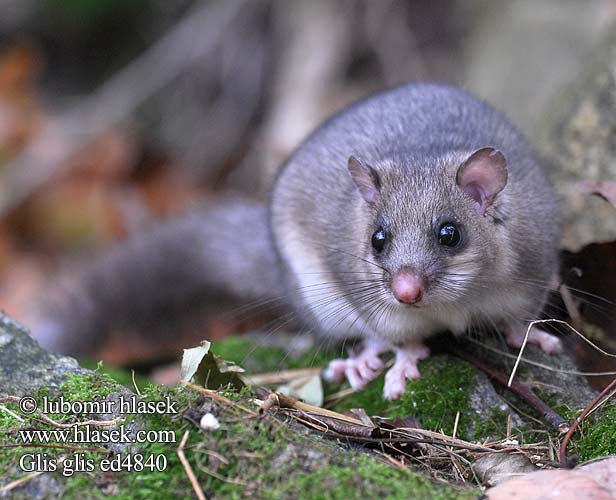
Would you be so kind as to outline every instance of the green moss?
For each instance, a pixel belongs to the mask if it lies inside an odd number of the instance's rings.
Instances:
[[[66,381],[53,393],[48,387],[41,387],[29,395],[37,400],[38,408],[43,408],[43,397],[53,402],[58,401],[61,397],[67,402],[82,401],[91,401],[103,398],[112,392],[119,389],[118,384],[105,375],[95,373],[88,375],[69,375]],[[61,445],[57,448],[43,446],[37,447],[12,447],[22,444],[17,433],[2,433],[0,439],[0,445],[5,444],[9,445],[0,456],[0,475],[7,479],[17,479],[27,473],[19,470],[18,465],[20,458],[27,453],[41,454],[45,453],[49,459],[56,460],[62,455],[69,460],[74,452],[78,454],[85,460],[90,459],[97,461],[102,456],[94,451],[71,450],[64,449],[60,446],[73,446],[71,442],[58,442],[50,441],[50,445]],[[22,417],[22,422],[6,413],[0,411],[0,429],[4,430],[21,428],[28,429],[56,429],[56,427],[41,422],[36,415],[28,416],[19,411],[18,406],[10,403],[5,406]],[[89,415],[78,414],[52,413],[49,417],[57,422],[63,423],[75,421],[89,417]],[[89,475],[79,472],[67,480],[71,483],[86,483],[92,486],[93,482]],[[59,470],[53,474],[59,477],[63,473]],[[74,443],[78,447],[88,446],[82,443]]]
[[[239,365],[249,373],[264,373],[279,370],[326,366],[329,361],[337,354],[329,350],[318,347],[310,349],[300,357],[292,357],[282,348],[257,342],[249,337],[231,337],[224,340],[212,343],[211,352]]]
[[[68,376],[66,382],[61,385],[59,393],[66,399],[72,401],[80,401],[98,399],[104,398],[110,394],[121,390],[123,388],[113,378],[108,375],[103,373],[93,372],[92,374],[86,375],[81,375],[73,374]]]
[[[346,466],[321,467],[310,473],[306,474],[299,470],[277,489],[271,492],[271,498],[291,498],[311,500],[341,500],[351,498],[380,498],[389,500],[414,498],[421,499],[476,498],[479,494],[478,490],[470,490],[462,491],[439,484],[434,483],[408,470],[395,469],[366,455],[354,454]]]
[[[186,431],[190,431],[185,453],[206,495],[216,498],[316,498],[327,499],[350,498],[467,498],[476,496],[477,490],[458,490],[452,487],[435,483],[409,470],[400,470],[360,450],[341,450],[338,444],[320,437],[300,426],[278,420],[271,414],[258,417],[248,415],[234,405],[223,405],[203,397],[196,391],[183,387],[173,388],[152,385],[141,388],[146,401],[161,401],[167,396],[176,403],[179,413],[138,415],[129,416],[124,423],[149,431],[175,430],[176,443],[153,442],[131,446],[123,454],[163,455],[167,465],[163,471],[118,472],[105,476],[98,468],[103,455],[91,453],[97,467],[93,473],[77,472],[65,480],[58,471],[53,475],[65,483],[63,498],[165,499],[170,497],[189,498],[195,496],[177,454],[179,442]],[[52,396],[47,388],[40,389],[35,396],[81,401],[103,397],[121,388],[106,375],[96,374],[87,376],[73,376]],[[15,469],[18,457],[24,453],[24,448],[11,448],[2,456],[4,465],[0,467],[6,480],[24,476]],[[218,431],[201,431],[194,423],[205,409],[216,415],[222,426]],[[247,389],[237,392],[228,389],[224,395],[244,406],[254,408]],[[0,411],[3,428],[13,428],[21,425],[18,420]],[[42,448],[51,457],[66,454],[66,450]],[[426,398],[431,388],[415,386],[416,394]],[[34,420],[25,424],[49,428]],[[3,442],[13,442],[15,437],[5,435]],[[442,416],[434,421],[437,426],[447,419]],[[69,415],[63,417],[73,422],[79,416]],[[424,367],[428,377],[433,368]],[[437,361],[436,372],[444,369]],[[457,372],[458,380],[465,377]]]
[[[130,449],[130,453],[142,455],[146,461],[149,456],[163,456],[166,464],[163,470],[148,469],[141,471],[135,471],[117,474],[118,495],[105,497],[107,498],[130,499],[168,499],[170,493],[177,494],[182,498],[192,496],[190,485],[186,481],[185,473],[177,454],[177,449],[184,433],[190,427],[193,431],[186,445],[188,450],[200,441],[199,434],[190,422],[181,418],[181,411],[187,407],[191,401],[197,397],[197,393],[183,388],[171,388],[152,384],[142,388],[143,401],[162,401],[168,396],[172,402],[176,402],[177,414],[172,413],[136,414],[126,420],[127,425],[134,421],[138,427],[148,431],[174,431],[175,443],[153,442],[136,444]],[[80,491],[76,490],[74,495],[78,496]]]
[[[80,359],[80,365],[88,369],[96,371],[98,373],[106,374],[119,384],[134,390],[133,377],[132,371],[124,368],[104,365],[101,361],[97,361]],[[137,386],[140,389],[146,385],[151,384],[152,380],[140,374],[136,373],[134,379]]]
[[[77,499],[81,498],[98,499],[106,498],[106,495],[100,490],[98,488],[93,480],[89,475],[82,473],[76,473],[66,480],[66,489],[62,498],[69,499]]]
[[[419,363],[422,376],[419,380],[407,382],[407,392],[397,401],[385,401],[382,396],[384,376],[380,377],[363,390],[346,397],[335,405],[333,409],[339,411],[345,411],[352,408],[364,408],[369,415],[379,415],[389,417],[400,417],[413,416],[418,418],[424,428],[452,433],[457,411],[461,412],[457,433],[459,437],[477,439],[487,436],[500,436],[506,427],[507,412],[500,412],[496,408],[491,420],[484,422],[469,409],[469,396],[475,380],[474,369],[462,361],[443,356],[435,356]],[[312,366],[326,366],[329,361],[341,353],[336,351],[318,348],[311,349],[299,358],[291,358],[280,348],[257,344],[248,337],[227,339],[221,342],[213,343],[211,348],[213,352],[240,365],[250,373],[266,372],[281,369],[304,368]],[[337,391],[341,385],[325,383],[326,395]],[[471,436],[466,431],[473,431]]]
[[[593,417],[583,423],[581,431],[581,438],[573,440],[574,446],[579,454],[581,461],[586,461],[598,457],[609,455],[616,455],[616,403],[611,403],[604,406],[597,417]]]
[[[320,498],[324,499],[363,498],[409,498],[410,493],[415,498],[468,498],[477,496],[477,490],[460,490],[434,483],[410,471],[396,469],[360,451],[340,451],[335,443],[316,437],[302,428],[279,421],[269,414],[259,418],[252,417],[231,406],[215,405],[214,412],[222,425],[218,431],[200,433],[190,422],[160,414],[147,421],[147,429],[175,429],[179,440],[186,429],[190,431],[190,438],[186,448],[186,455],[204,491],[215,498],[265,498],[270,499]],[[180,497],[192,497],[192,491],[176,453],[177,445],[153,443],[143,449],[142,453],[163,453],[168,459],[167,471],[118,475],[119,494],[112,498],[159,499],[168,498],[170,493]],[[148,397],[156,401],[169,394],[183,405],[192,406],[198,393],[185,389],[162,389],[153,387]],[[245,406],[251,406],[245,389],[239,393],[224,393]]]
[[[9,413],[4,411],[0,411],[0,429],[7,429],[20,426],[20,421]],[[20,412],[17,404],[11,403],[1,403],[5,408],[17,415],[19,415]]]
[[[0,447],[2,451],[0,454],[0,477],[8,479],[13,478],[19,458],[25,453],[23,449],[18,448],[2,447],[5,444],[12,445],[16,443],[12,437],[10,430],[17,429],[22,425],[21,421],[4,411],[0,410],[0,428],[3,432],[0,433]],[[19,416],[20,412],[17,404],[9,403],[2,403],[5,408]]]
[[[506,438],[507,422],[510,410],[504,410],[498,407],[493,407],[491,415],[483,419],[474,412],[471,416],[472,423],[471,427],[472,431],[469,432],[468,439],[472,441],[483,441],[487,439],[502,439]],[[518,430],[516,428],[516,436]]]
[[[335,406],[335,410],[342,411],[354,408],[364,408],[369,415],[379,415],[389,417],[401,417],[412,416],[418,418],[424,428],[437,431],[441,430],[450,435],[453,431],[456,413],[460,412],[457,435],[464,438],[470,423],[469,402],[469,394],[474,382],[474,370],[465,362],[443,356],[436,356],[420,362],[419,368],[422,375],[420,379],[407,382],[407,391],[399,400],[386,401],[382,396],[384,377],[380,377],[365,389],[346,398]]]
[[[254,373],[267,372],[281,369],[281,365],[286,356],[284,350],[280,348],[270,346],[254,344],[249,338],[236,337],[232,337],[222,341],[212,343],[210,350],[214,354],[221,356],[225,360],[231,361],[241,366],[249,372]]]

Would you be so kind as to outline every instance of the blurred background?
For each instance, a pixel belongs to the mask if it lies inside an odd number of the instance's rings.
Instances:
[[[616,16],[616,1],[608,0],[335,0],[0,0],[0,308],[20,320],[38,297],[54,293],[52,276],[65,272],[153,221],[181,212],[206,196],[232,190],[265,197],[273,175],[283,159],[322,119],[352,101],[377,90],[412,80],[452,82],[467,88],[507,114],[533,142],[542,125],[538,119],[565,83],[578,77],[595,44],[608,32]],[[97,355],[109,361],[132,362],[110,346]],[[198,338],[211,337],[213,332],[199,332]]]

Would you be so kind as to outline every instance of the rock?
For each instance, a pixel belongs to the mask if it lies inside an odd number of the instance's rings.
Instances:
[[[581,180],[603,181],[616,179],[616,163],[613,158],[616,147],[616,87],[614,77],[616,70],[616,31],[612,31],[594,52],[592,60],[577,73],[581,76],[555,97],[553,105],[543,118],[539,138],[540,145],[550,161],[550,175],[563,200],[564,220],[564,245],[568,250],[577,251],[585,245],[594,242],[608,242],[616,239],[616,213],[613,207],[603,199],[588,194],[576,183]]]
[[[515,379],[529,383],[535,389],[555,400],[556,405],[565,405],[573,410],[585,408],[597,394],[591,387],[586,378],[575,374],[578,370],[573,359],[566,354],[556,355],[548,355],[536,346],[528,345],[524,352],[523,359],[535,364],[521,364],[521,369]],[[508,375],[511,369],[511,363],[508,368],[503,368]],[[546,366],[550,369],[542,368],[538,365]]]
[[[80,367],[76,359],[46,352],[30,335],[28,330],[3,313],[0,313],[0,397],[34,395],[40,387],[47,388],[51,397],[62,384],[68,381],[70,375],[90,376],[94,372]],[[65,479],[61,476],[49,474],[35,474],[20,487],[10,490],[10,498],[39,499],[63,496],[66,488]],[[0,465],[0,477],[9,478],[15,474],[24,476],[24,471],[20,470],[17,463],[12,463],[6,470],[4,464]],[[128,444],[121,442],[105,443],[106,448],[115,453],[126,453]],[[110,392],[104,399],[108,401],[117,400],[121,394],[128,396],[132,394],[129,390],[118,386],[119,392]],[[119,416],[118,410],[112,413],[91,415],[91,419],[110,420]],[[133,421],[126,425],[128,435],[133,437],[138,425]],[[34,451],[20,452],[15,455],[17,457],[26,453],[42,453],[34,447]]]
[[[72,358],[49,353],[43,350],[29,334],[28,330],[4,314],[0,312],[0,397],[8,395],[21,396],[39,387],[57,388],[62,383],[66,381],[66,377],[70,374],[85,374],[90,372],[78,366],[78,362]]]
[[[66,379],[69,374],[85,374],[89,371],[81,368],[75,359],[45,352],[29,334],[28,330],[3,313],[0,313],[0,398],[8,395],[21,396],[40,387],[58,388]],[[11,492],[11,498],[48,498],[61,496],[64,491],[64,485],[54,476],[43,474],[32,478],[23,488]],[[6,469],[1,475],[7,477]]]
[[[609,26],[609,21],[615,17],[611,0],[598,0],[591,2],[563,2],[558,0],[510,1],[492,1],[485,2],[480,11],[475,13],[476,25],[470,34],[469,41],[465,49],[466,55],[462,81],[466,87],[500,109],[516,123],[531,140],[535,135],[539,112],[544,109],[558,89],[577,75],[587,53],[601,38]]]

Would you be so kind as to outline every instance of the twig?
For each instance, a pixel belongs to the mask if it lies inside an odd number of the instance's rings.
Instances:
[[[255,412],[225,397],[219,394],[215,391],[203,388],[189,382],[183,381],[181,383],[186,386],[199,392],[213,399],[231,406],[235,407],[252,416],[258,417],[259,415]]]
[[[600,376],[616,376],[616,371],[592,372],[585,372],[577,370],[571,370],[556,368],[551,366],[527,359],[521,358],[521,362],[533,366],[540,368],[547,371],[558,373],[583,376],[587,377]],[[471,337],[467,337],[465,340],[480,346],[485,349],[510,359],[518,359],[519,356],[511,354],[500,349],[498,349]]]
[[[3,495],[27,482],[36,477],[48,471],[37,471],[29,474],[21,478],[11,482],[1,488],[0,489],[0,494]],[[62,464],[66,458],[61,458],[58,462],[58,464]]]
[[[566,285],[562,284],[559,287],[559,291],[568,314],[571,320],[571,322],[574,328],[581,331],[584,327],[584,323],[581,315],[577,306],[569,289]]]
[[[577,329],[564,320],[552,318],[548,319],[531,321],[528,326],[524,340],[521,347],[513,369],[509,379],[509,385],[514,377],[516,371],[528,338],[530,330],[533,326],[537,324],[554,323],[563,325],[569,329],[597,351],[605,356],[616,358],[616,354],[608,352],[598,346],[589,339]]]
[[[567,464],[566,449],[572,436],[586,416],[596,407],[603,398],[608,399],[614,395],[613,391],[616,387],[616,377],[584,410],[581,415],[572,422],[568,431],[564,438],[559,450],[559,460],[562,465]]]
[[[11,482],[7,484],[0,488],[0,494],[4,495],[6,493],[18,487],[34,478],[40,475],[45,473],[45,471],[36,471],[38,472],[33,472],[21,478]]]
[[[306,412],[311,412],[321,416],[324,416],[335,419],[355,425],[366,426],[359,418],[352,417],[330,410],[316,406],[301,402],[289,396],[280,393],[272,392],[262,405],[260,411],[264,412],[275,406],[283,408],[293,409]]]
[[[199,500],[205,500],[206,498],[189,463],[184,453],[184,449],[189,435],[189,431],[186,431],[183,437],[177,450],[177,454],[183,466],[187,476]]]
[[[325,406],[331,406],[336,402],[356,392],[354,388],[348,387],[349,388],[342,389],[334,393],[330,394],[325,398],[324,403]]]
[[[246,378],[247,382],[252,385],[271,385],[284,383],[301,378],[320,374],[322,370],[319,368],[309,368],[303,369],[284,370],[275,372],[252,375]]]
[[[342,414],[305,404],[286,396],[275,393],[261,407],[267,410],[275,405],[286,415],[307,426],[318,430],[332,437],[352,440],[356,442],[368,444],[427,444],[439,447],[440,451],[447,454],[456,454],[448,448],[454,448],[476,453],[520,451],[524,449],[537,449],[537,445],[511,446],[499,445],[500,442],[490,443],[490,446],[473,443],[428,430],[412,428],[399,428],[391,429],[378,426],[368,429],[372,432],[366,434],[358,432],[347,432],[343,426],[336,427],[330,424],[334,422],[340,422],[347,423],[349,427],[368,428],[359,420]]]
[[[141,393],[139,388],[137,385],[135,377],[135,370],[133,369],[131,369],[131,377],[134,389],[137,394],[137,395],[141,396]]]
[[[381,451],[377,450],[376,449],[376,453],[384,458],[396,467],[401,470],[408,472],[409,468],[402,462],[396,459],[390,455]]]
[[[246,4],[248,0],[220,0],[215,2],[201,3],[187,14],[160,40],[112,77],[99,88],[54,122],[48,124],[21,154],[4,167],[7,173],[3,179],[3,188],[0,192],[0,213],[5,213],[16,206],[51,178],[69,159],[101,133],[120,123],[133,113],[139,106],[170,83],[194,62],[215,48],[217,42],[224,33],[228,25]]]
[[[119,416],[114,419],[105,421],[91,420],[69,423],[64,423],[58,422],[41,413],[37,413],[37,417],[44,422],[56,427],[63,428],[71,428],[77,426],[99,426],[103,427],[117,425],[120,421],[124,420],[124,416]]]
[[[115,425],[124,419],[123,415],[111,420],[88,420],[79,422],[65,423],[58,422],[52,419],[37,409],[31,416],[31,418],[36,418],[55,427],[62,428],[70,428],[76,426],[97,426],[102,427]],[[0,398],[0,401],[9,401],[15,403],[19,403],[21,399],[20,397],[10,395]]]
[[[461,412],[457,411],[454,423],[454,429],[453,427],[452,437],[455,438],[457,433],[458,424],[459,424],[460,413]]]
[[[2,411],[6,413],[17,420],[23,423],[25,420],[21,417],[8,408],[3,404],[0,404],[0,411]]]
[[[461,482],[465,482],[463,474],[459,464],[458,463],[457,458],[454,453],[453,447],[448,447],[448,449],[452,454],[450,458],[451,462],[461,481]],[[457,431],[459,423],[460,414],[457,410],[452,433],[452,438],[456,438]]]
[[[7,484],[0,488],[0,495],[3,495],[16,488],[36,477],[43,474],[48,471],[37,471],[29,474],[21,478],[11,482]],[[66,459],[65,457],[61,457],[58,461],[58,465],[61,465]]]
[[[469,354],[458,349],[455,351],[450,351],[455,355],[467,361],[501,384],[509,389],[520,397],[536,410],[537,410],[545,421],[552,426],[562,432],[568,427],[568,423],[544,402],[534,393],[529,385],[518,381],[513,381],[509,386],[509,381],[505,374],[501,373]]]
[[[0,444],[0,448],[45,448],[58,449],[72,451],[88,451],[100,453],[109,453],[109,449],[105,448],[87,447],[80,446],[64,445],[44,443],[9,443],[7,444]]]

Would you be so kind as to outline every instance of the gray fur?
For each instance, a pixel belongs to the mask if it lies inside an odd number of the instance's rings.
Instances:
[[[458,333],[477,323],[506,324],[536,319],[545,300],[547,287],[557,270],[557,248],[560,232],[558,211],[552,191],[534,153],[515,128],[501,114],[458,88],[432,84],[409,84],[368,98],[340,112],[317,130],[293,153],[278,177],[271,198],[271,231],[295,308],[302,312],[307,323],[325,335],[339,337],[370,336],[394,343],[427,336],[446,328]],[[488,146],[500,150],[507,160],[508,181],[484,216],[478,214],[472,200],[459,189],[455,181],[457,169],[475,150]],[[412,266],[427,276],[427,285],[420,309],[397,304],[389,290],[389,276],[402,266]],[[350,155],[377,171],[381,186],[377,203],[366,203],[346,168]],[[434,226],[444,219],[462,224],[466,234],[464,250],[455,256],[437,243]],[[371,234],[384,223],[394,236],[388,251],[381,257],[375,256],[370,245]]]
[[[72,293],[60,295],[60,304],[32,329],[49,349],[75,354],[87,352],[111,330],[142,332],[154,341],[179,332],[178,318],[187,318],[188,311],[208,307],[214,313],[220,300],[231,298],[238,302],[286,298],[308,326],[326,336],[340,338],[372,336],[396,345],[449,328],[458,333],[477,323],[495,324],[534,319],[544,302],[548,284],[557,270],[558,212],[551,189],[532,150],[508,121],[485,104],[455,87],[415,83],[370,97],[334,116],[308,138],[289,159],[275,182],[269,208],[243,200],[212,201],[192,212],[133,237],[87,267],[69,287]],[[486,146],[501,150],[507,161],[507,183],[482,216],[456,183],[457,170],[472,153]],[[389,276],[403,266],[413,266],[427,278],[420,308],[397,304],[389,288]],[[463,251],[451,253],[437,244],[434,225],[446,219],[463,225],[466,235]],[[371,236],[379,225],[386,225],[394,237],[386,252],[377,258],[371,250]],[[373,196],[371,182],[379,191]],[[365,188],[362,196],[356,182]]]

